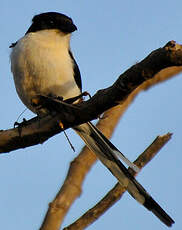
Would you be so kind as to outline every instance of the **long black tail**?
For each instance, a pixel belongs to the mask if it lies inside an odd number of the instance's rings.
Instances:
[[[137,180],[131,175],[127,169],[121,162],[119,159],[120,158],[123,160],[136,171],[139,169],[132,163],[109,141],[92,123],[88,122],[88,123],[80,125],[74,128],[78,135],[83,139],[86,144],[97,156],[101,161],[111,172],[118,180],[121,185],[127,189],[127,190],[132,196],[136,200],[149,210],[153,212],[162,222],[168,226],[170,226],[175,222],[155,201],[147,192]]]
[[[146,208],[154,213],[154,215],[155,215],[165,224],[170,227],[171,227],[173,223],[174,225],[174,220],[162,209],[159,205],[152,197],[149,197],[145,199],[145,203],[143,204]]]

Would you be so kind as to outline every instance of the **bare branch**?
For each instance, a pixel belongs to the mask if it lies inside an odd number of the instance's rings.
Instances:
[[[82,185],[86,175],[96,160],[96,156],[85,146],[77,158],[71,163],[69,171],[64,183],[62,187],[57,195],[55,199],[50,206],[47,213],[43,224],[41,229],[43,230],[50,229],[55,230],[59,229],[62,222],[71,205],[80,194]],[[171,77],[172,77],[181,72],[182,68],[180,67],[171,67],[163,70],[156,74],[154,78],[145,82],[131,93],[128,98],[124,101],[122,105],[116,106],[109,110],[104,113],[103,119],[99,120],[97,127],[103,132],[106,137],[110,138],[115,128],[121,117],[124,112],[140,91],[150,88],[154,85],[164,81]],[[52,207],[56,207],[62,209],[60,212]],[[76,185],[74,189],[70,186],[73,186]],[[53,229],[53,221],[55,227]],[[72,191],[71,195],[69,191]],[[56,201],[57,198],[60,201]],[[59,204],[57,207],[56,203]],[[52,211],[55,210],[55,212]]]
[[[64,229],[65,230],[73,230],[77,229],[78,230],[82,230],[89,226],[90,225],[95,221],[103,214],[113,205],[121,198],[126,189],[122,187],[118,182],[113,188],[112,190],[107,193],[105,197],[92,208],[89,210],[72,224]],[[158,152],[170,139],[172,134],[168,133],[168,134],[162,136],[158,136],[148,148],[136,159],[134,163],[141,169],[155,156]],[[136,176],[136,174],[131,168],[130,171],[132,175]]]
[[[182,46],[172,41],[166,44],[163,48],[158,49],[154,51],[147,57],[139,63],[133,66],[120,76],[116,82],[110,87],[106,89],[98,91],[91,99],[78,105],[73,106],[67,105],[63,103],[59,103],[58,107],[56,103],[56,106],[61,113],[58,113],[54,116],[47,116],[41,119],[35,118],[27,122],[25,126],[22,126],[21,131],[21,136],[18,128],[1,131],[0,136],[0,153],[8,152],[12,151],[16,149],[23,148],[43,142],[57,133],[61,132],[57,121],[61,120],[63,123],[65,128],[73,127],[74,126],[94,119],[98,117],[98,115],[102,113],[108,109],[119,104],[122,104],[133,91],[144,82],[149,79],[153,78],[158,72],[165,68],[173,66],[182,66]]]

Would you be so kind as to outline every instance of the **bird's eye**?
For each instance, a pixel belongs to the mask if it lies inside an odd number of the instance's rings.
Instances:
[[[51,19],[50,24],[54,24],[54,20],[53,22]]]

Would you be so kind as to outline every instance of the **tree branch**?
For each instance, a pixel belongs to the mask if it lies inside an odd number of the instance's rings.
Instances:
[[[126,190],[126,189],[122,187],[118,182],[113,188],[113,189],[108,192],[102,200],[97,203],[94,207],[89,210],[72,224],[64,229],[65,230],[75,230],[75,229],[79,230],[83,230],[84,229],[90,225],[95,221],[111,207],[120,199]],[[148,163],[152,160],[152,159],[159,151],[170,139],[172,134],[168,133],[168,134],[162,136],[158,136],[148,148],[133,162],[140,168],[140,170]],[[132,175],[136,176],[136,172],[135,172],[131,169],[129,169]]]
[[[41,230],[47,230],[51,228],[52,230],[56,230],[60,229],[61,224],[65,216],[72,204],[75,200],[80,195],[83,182],[87,174],[96,160],[96,156],[85,146],[80,153],[72,162],[70,166],[68,174],[62,187],[54,200],[50,205],[43,223]],[[145,82],[131,93],[128,98],[124,101],[122,105],[116,106],[109,110],[104,113],[103,119],[99,120],[97,126],[107,138],[110,138],[116,126],[124,112],[142,90],[146,90],[153,86],[166,80],[174,76],[182,71],[182,67],[171,67],[163,70],[156,74],[154,78]],[[59,212],[58,209],[63,209]],[[72,193],[68,192],[72,190]],[[57,208],[57,213],[55,212]],[[52,226],[54,222],[54,227]],[[77,187],[77,189],[74,188]]]
[[[21,127],[21,132],[18,128],[1,131],[0,136],[0,153],[8,152],[12,151],[16,149],[23,148],[37,144],[42,143],[57,133],[61,132],[60,128],[58,125],[58,121],[62,121],[64,125],[65,129],[78,125],[97,118],[99,114],[101,114],[108,109],[112,108],[112,107],[123,103],[129,95],[132,92],[145,81],[152,78],[160,71],[165,68],[173,66],[182,66],[182,46],[172,41],[166,44],[163,48],[160,48],[154,51],[147,57],[142,61],[133,66],[125,72],[121,74],[117,81],[110,87],[106,89],[100,90],[89,100],[73,106],[62,103],[55,103],[56,110],[62,111],[53,116],[49,115],[43,118],[39,119],[37,117],[30,120],[25,124],[27,125]]]

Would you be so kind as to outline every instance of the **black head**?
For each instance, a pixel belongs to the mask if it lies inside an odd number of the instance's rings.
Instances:
[[[34,32],[42,30],[51,29],[57,29],[65,33],[69,33],[73,32],[78,29],[77,28],[74,24],[71,18],[63,14],[55,12],[46,12],[48,13],[44,13],[34,16],[32,20],[32,24],[26,33]]]

